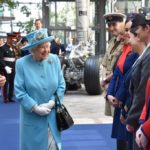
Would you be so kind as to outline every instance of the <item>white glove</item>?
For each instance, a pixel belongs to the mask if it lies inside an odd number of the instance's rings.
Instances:
[[[143,131],[140,137],[141,145],[141,147],[145,150],[146,150],[146,148],[148,144],[149,140],[147,138],[144,134]]]
[[[140,138],[142,133],[141,128],[141,126],[136,132],[136,139],[135,140],[137,144],[139,147],[140,148],[141,147],[141,143]]]
[[[12,72],[12,68],[11,68],[7,66],[5,66],[5,71],[6,69],[7,74],[11,74]]]
[[[44,116],[49,114],[51,110],[51,109],[45,107],[41,107],[41,106],[36,105],[34,106],[33,107],[32,111],[33,111],[37,114],[41,116]]]
[[[48,103],[44,103],[39,105],[41,107],[45,107],[51,109],[55,106],[55,102],[53,100],[49,100],[49,102]]]

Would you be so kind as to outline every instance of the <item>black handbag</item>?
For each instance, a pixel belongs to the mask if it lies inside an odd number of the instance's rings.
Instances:
[[[56,105],[55,109],[56,107],[56,118],[58,130],[61,131],[65,130],[69,128],[73,125],[74,125],[74,122],[71,116],[64,105],[62,104],[61,103],[59,98],[57,94],[55,94]]]

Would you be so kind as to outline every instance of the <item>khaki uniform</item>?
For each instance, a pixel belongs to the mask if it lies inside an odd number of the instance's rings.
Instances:
[[[21,56],[21,49],[20,49],[22,45],[20,44],[22,43],[20,43],[16,45],[14,51],[15,49],[15,53],[16,59],[19,59]]]
[[[102,66],[104,67],[105,71],[104,78],[107,78],[105,77],[111,74],[115,63],[118,57],[121,53],[122,52],[123,44],[119,41],[116,40],[116,37],[114,37],[109,41],[108,45],[109,44],[108,48],[106,52],[102,61]],[[114,109],[110,104],[108,101],[106,101],[105,106],[105,115],[111,116],[112,115],[113,117]],[[108,85],[107,84],[105,90],[107,90]]]

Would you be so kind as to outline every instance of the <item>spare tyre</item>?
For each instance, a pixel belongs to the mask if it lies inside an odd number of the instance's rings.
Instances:
[[[84,82],[85,88],[88,94],[91,95],[97,95],[101,94],[100,78],[100,64],[99,57],[97,56],[94,56],[90,57],[86,60],[84,68]]]

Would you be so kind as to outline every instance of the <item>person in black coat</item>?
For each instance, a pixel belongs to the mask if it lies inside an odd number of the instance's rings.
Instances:
[[[16,60],[14,48],[14,44],[16,41],[16,35],[12,33],[8,33],[7,36],[7,41],[4,45],[0,47],[0,64],[1,72],[6,78],[6,82],[3,89],[3,93],[4,101],[5,103],[9,102],[13,102],[12,97],[13,97],[14,85],[15,68],[15,62]]]
[[[134,32],[141,41],[145,43],[146,47],[140,55],[140,56],[135,63],[132,68],[131,80],[130,85],[130,91],[132,95],[132,104],[127,116],[126,123],[126,127],[128,131],[134,133],[134,137],[135,135],[135,134],[140,125],[139,122],[139,118],[145,102],[145,98],[146,86],[148,79],[150,75],[150,68],[149,70],[150,62],[150,18],[149,20],[146,12],[146,14],[142,13],[143,14],[137,14],[133,20],[132,19],[132,23],[131,32]],[[135,142],[133,144],[134,150],[138,150],[140,149]]]
[[[28,44],[28,39],[25,37],[24,36],[21,40],[21,44],[23,45],[21,45],[22,47]],[[23,50],[22,49],[21,54],[22,57],[27,55],[30,54],[29,50]]]
[[[64,45],[65,44],[61,44],[60,39],[58,37],[54,39],[51,43],[51,51],[50,52],[57,55],[64,55],[66,51]],[[60,53],[60,51],[61,51],[61,52]]]

